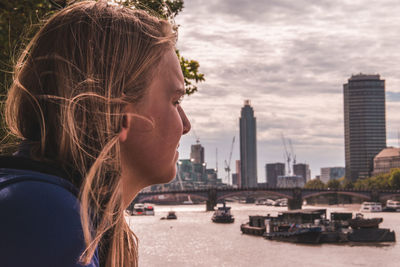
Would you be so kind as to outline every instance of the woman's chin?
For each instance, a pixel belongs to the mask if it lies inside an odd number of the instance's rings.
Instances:
[[[174,164],[174,167],[169,170],[161,175],[159,175],[152,180],[152,184],[165,184],[171,182],[176,176],[176,168]]]

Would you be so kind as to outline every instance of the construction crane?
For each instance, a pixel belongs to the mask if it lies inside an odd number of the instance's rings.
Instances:
[[[291,168],[290,164],[291,162],[291,155],[288,150],[287,147],[285,138],[282,132],[281,136],[285,151],[285,158],[287,162],[288,170],[288,175],[291,175]]]
[[[293,160],[293,165],[297,164],[296,163],[296,155],[294,154],[294,150],[293,148],[291,139],[288,139],[291,152],[291,153]]]
[[[225,170],[227,173],[227,179],[229,185],[230,176],[231,167],[230,169],[230,167],[232,155],[234,143],[235,141],[235,135],[232,140],[230,152],[229,157],[229,161],[225,160]]]

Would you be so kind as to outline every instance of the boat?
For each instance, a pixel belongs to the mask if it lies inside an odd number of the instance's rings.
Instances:
[[[146,203],[144,205],[144,215],[152,215],[154,216],[155,214],[153,205]]]
[[[281,198],[283,199],[279,199],[275,200],[274,205],[275,206],[286,207],[287,205],[288,200],[285,198]]]
[[[349,232],[347,237],[348,241],[355,242],[395,242],[396,240],[394,231],[390,231],[390,229],[378,228],[360,228],[358,229],[354,229],[350,232]]]
[[[193,205],[194,204],[192,200],[191,199],[190,194],[188,197],[188,200],[183,201],[183,204],[186,205]]]
[[[265,204],[268,206],[274,206],[275,205],[275,201],[271,199],[267,199]]]
[[[351,219],[348,220],[349,225],[352,229],[369,228],[378,228],[380,223],[383,221],[383,218],[364,218],[363,214],[359,213],[357,213],[355,218]]]
[[[148,203],[137,203],[133,205],[133,209],[132,206],[129,210],[129,208],[126,210],[129,215],[136,216],[149,215],[153,215],[155,214],[153,205]]]
[[[217,209],[214,213],[211,219],[212,219],[213,222],[218,223],[232,223],[234,222],[234,218],[230,211],[231,207],[227,207],[225,203],[226,202],[224,202],[222,207],[218,207]]]
[[[167,216],[165,217],[160,218],[162,219],[166,219],[168,220],[177,219],[177,216],[175,212],[173,211],[169,211]]]
[[[264,221],[265,227],[265,233],[262,235],[267,239],[298,243],[320,243],[322,232],[322,228],[318,225],[323,220],[325,220],[326,214],[326,209],[307,209],[301,210],[282,211],[277,216],[266,216]]]
[[[331,212],[330,220],[326,218],[326,209],[307,209],[301,210],[284,211],[278,214],[278,216],[249,216],[249,223],[241,226],[242,233],[258,235],[260,231],[264,230],[263,225],[265,225],[265,231],[263,235],[266,239],[284,241],[298,243],[341,243],[350,242],[354,243],[373,242],[395,242],[395,232],[389,229],[379,228],[379,224],[384,220],[381,218],[364,218],[363,214],[359,213],[353,218],[352,212]],[[251,221],[254,225],[250,226]]]
[[[266,200],[264,199],[257,199],[255,202],[256,205],[266,205]]]
[[[321,237],[322,231],[321,227],[317,226],[303,227],[305,226],[293,224],[288,231],[269,232],[265,232],[263,236],[267,239],[272,240],[276,240],[297,243],[304,243],[315,244],[320,243],[320,239]]]
[[[253,215],[255,216],[249,216],[249,222],[243,224],[242,223],[240,228],[243,234],[247,234],[261,236],[263,235],[266,229],[265,223],[265,219],[269,217],[267,216]]]
[[[383,211],[388,212],[400,212],[400,201],[391,200],[387,200],[385,208],[384,207]]]
[[[134,203],[133,209],[131,213],[131,215],[136,216],[141,215],[145,215],[144,210],[144,204],[142,203],[136,203],[135,205]]]
[[[395,242],[395,232],[388,229],[383,228],[379,228],[379,224],[383,221],[383,218],[364,218],[362,214],[356,214],[356,218],[349,220],[349,224],[352,229],[347,235],[348,241],[355,242]]]
[[[382,204],[378,202],[363,202],[360,209],[360,212],[381,212],[382,210]]]

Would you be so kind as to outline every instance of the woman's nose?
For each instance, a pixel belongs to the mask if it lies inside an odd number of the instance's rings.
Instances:
[[[184,111],[180,105],[178,108],[181,119],[182,119],[183,129],[182,135],[183,135],[187,134],[190,130],[191,129],[191,125]]]

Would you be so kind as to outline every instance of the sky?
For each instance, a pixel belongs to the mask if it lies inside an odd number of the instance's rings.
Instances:
[[[282,142],[282,135],[291,140],[298,163],[306,163],[310,165],[312,177],[319,175],[321,167],[344,166],[343,84],[354,74],[380,74],[386,85],[386,125],[388,146],[398,146],[398,133],[400,126],[400,71],[400,7],[398,0],[251,0],[215,0],[211,1],[185,0],[183,11],[174,20],[180,26],[177,46],[183,57],[197,60],[200,64],[200,72],[204,73],[206,81],[198,85],[198,92],[185,98],[181,104],[192,123],[192,131],[181,139],[179,151],[182,159],[190,157],[190,146],[196,142],[196,135],[205,149],[205,159],[209,168],[215,168],[217,158],[219,175],[226,183],[227,177],[223,169],[225,160],[229,160],[232,138],[236,136],[230,168],[235,171],[234,161],[240,159],[239,142],[239,119],[244,100],[250,99],[257,122],[257,158],[258,181],[265,182],[265,163],[284,162],[284,148]]]

